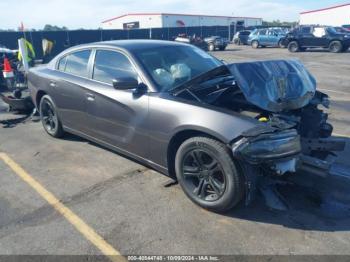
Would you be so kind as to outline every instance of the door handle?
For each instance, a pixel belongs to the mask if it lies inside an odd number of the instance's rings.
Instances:
[[[86,97],[88,101],[94,101],[95,99],[95,98],[94,94],[88,93],[86,93]]]

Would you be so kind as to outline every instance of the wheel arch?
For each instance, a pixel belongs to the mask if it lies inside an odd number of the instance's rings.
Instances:
[[[35,99],[36,107],[39,108],[40,104],[40,102],[43,96],[47,95],[47,92],[42,90],[39,90],[36,95]]]
[[[343,46],[343,40],[341,39],[331,39],[328,43],[328,47],[331,43],[336,42],[340,42]]]
[[[197,129],[193,128],[189,129],[187,129],[181,130],[175,133],[171,138],[168,144],[167,153],[167,160],[168,172],[169,176],[175,179],[176,179],[175,166],[175,157],[178,150],[178,149],[183,142],[192,137],[201,136],[211,138],[223,143],[224,144],[228,144],[228,142],[224,139],[215,133]]]

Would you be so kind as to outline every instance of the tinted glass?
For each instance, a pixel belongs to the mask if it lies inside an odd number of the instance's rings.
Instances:
[[[188,45],[184,46],[162,46],[151,48],[136,50],[133,52],[147,72],[152,78],[160,91],[164,91],[169,90],[178,86],[201,74],[202,74],[224,64],[204,51],[196,47]]]
[[[267,31],[268,30],[260,30],[259,33],[259,35],[266,35]]]
[[[310,27],[303,27],[302,29],[301,27],[301,32],[304,33],[310,33],[311,29]]]
[[[63,71],[65,70],[66,63],[67,57],[66,56],[62,58],[61,58],[58,65],[58,70]]]
[[[93,79],[106,83],[112,84],[112,80],[119,77],[132,77],[137,78],[137,74],[134,69],[131,63],[126,56],[118,52],[102,50],[97,50],[96,55],[93,73]]]
[[[327,29],[327,33],[328,32],[332,34],[335,34],[339,32],[341,33],[345,33],[347,31],[345,30],[344,29],[340,27],[336,28],[332,27],[328,27]]]
[[[89,50],[85,50],[83,51],[79,51],[71,54],[67,56],[67,60],[65,70],[65,72],[79,76],[86,77],[88,77],[88,63],[91,51]]]

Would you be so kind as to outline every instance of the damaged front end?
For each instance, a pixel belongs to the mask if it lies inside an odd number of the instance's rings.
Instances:
[[[335,151],[343,151],[345,147],[345,140],[332,137],[333,126],[327,122],[329,116],[320,107],[329,108],[329,96],[316,90],[316,84],[313,78],[298,61],[266,61],[262,62],[245,63],[229,65],[229,69],[234,76],[235,82],[242,92],[240,99],[244,98],[249,105],[241,101],[238,111],[248,111],[256,113],[255,118],[261,122],[257,127],[242,134],[240,139],[232,143],[232,150],[234,157],[253,166],[256,171],[255,175],[250,177],[249,183],[258,187],[265,198],[267,205],[275,209],[287,209],[279,198],[274,186],[279,183],[294,183],[319,192],[325,202],[330,199],[342,202],[350,200],[349,194],[350,188],[350,176],[348,168],[335,163]],[[247,197],[252,200],[252,195]],[[339,192],[342,188],[343,192]]]
[[[323,110],[329,107],[329,99],[327,95],[316,90],[316,80],[298,60],[272,60],[231,64],[219,67],[195,78],[176,88],[173,93],[177,95],[189,94],[194,99],[202,103],[209,104],[217,108],[223,108],[256,119],[257,124],[254,128],[244,132],[231,143],[233,156],[241,163],[243,173],[246,179],[246,205],[253,199],[257,188],[264,195],[267,205],[275,209],[287,209],[278,196],[275,185],[293,183],[319,192],[323,199],[336,199],[340,201],[347,200],[350,207],[350,175],[349,168],[339,165],[335,161],[337,151],[343,151],[345,147],[345,140],[332,137],[333,127],[328,121],[328,114]]]

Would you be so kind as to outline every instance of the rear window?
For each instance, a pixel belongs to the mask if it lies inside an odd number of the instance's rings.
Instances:
[[[82,50],[84,51],[79,51],[71,54],[66,57],[66,60],[64,72],[65,72],[78,76],[84,77],[88,77],[88,63],[91,52],[91,50]]]

